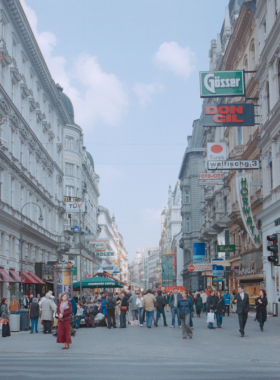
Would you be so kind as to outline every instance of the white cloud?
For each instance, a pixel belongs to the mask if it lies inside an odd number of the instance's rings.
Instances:
[[[110,125],[116,125],[121,119],[128,107],[128,97],[126,87],[118,78],[115,74],[107,73],[103,71],[96,57],[83,53],[79,54],[75,62],[69,70],[66,69],[66,59],[62,56],[55,56],[53,50],[57,43],[57,38],[52,32],[45,32],[39,33],[37,28],[38,20],[36,13],[26,4],[25,0],[21,0],[22,5],[27,17],[53,78],[57,82],[64,88],[64,92],[69,96],[73,104],[75,113],[75,123],[80,124],[83,129],[90,129],[96,122],[103,122]],[[76,81],[81,85],[78,90],[71,82]]]
[[[177,42],[173,41],[171,42],[165,42],[160,46],[158,50],[153,57],[153,61],[156,66],[162,70],[170,71],[179,76],[181,76],[185,79],[188,79],[194,68],[195,57],[196,58],[194,51],[193,53],[188,46],[184,48],[180,47]]]
[[[140,83],[139,82],[134,85],[133,89],[136,95],[138,96],[140,105],[145,106],[149,103],[153,102],[152,101],[152,95],[161,92],[165,89],[164,85],[163,85],[159,83],[152,83],[148,84]]]

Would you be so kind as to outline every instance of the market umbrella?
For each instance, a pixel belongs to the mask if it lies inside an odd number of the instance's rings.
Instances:
[[[106,278],[97,276],[98,277],[93,277],[82,280],[82,288],[123,288],[123,284],[120,283],[111,279]],[[80,281],[73,283],[73,288],[80,288]]]

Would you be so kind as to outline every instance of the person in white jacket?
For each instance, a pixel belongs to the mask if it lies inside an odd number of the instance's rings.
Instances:
[[[139,325],[141,327],[143,327],[144,317],[144,310],[145,312],[143,305],[143,294],[141,291],[138,295],[137,300],[136,298],[136,303],[138,310]]]
[[[203,310],[201,311],[206,312],[207,295],[205,292],[201,291],[201,295],[203,306]]]

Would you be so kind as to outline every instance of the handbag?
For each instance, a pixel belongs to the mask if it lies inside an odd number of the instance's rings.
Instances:
[[[186,314],[184,311],[180,311],[179,314],[179,318],[182,319],[180,318],[184,319]]]
[[[121,306],[120,309],[122,311],[127,311],[127,306]]]
[[[214,323],[214,313],[213,312],[209,312],[208,314],[207,312],[207,323]]]
[[[8,324],[8,320],[4,318],[1,318],[0,321],[1,324],[6,325]]]

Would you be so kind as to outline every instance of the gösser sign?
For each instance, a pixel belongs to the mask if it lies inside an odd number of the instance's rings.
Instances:
[[[81,211],[81,212],[85,212],[85,203],[83,202],[66,202],[66,212],[69,213],[77,213]]]
[[[200,93],[201,98],[214,97],[226,97],[241,96],[245,96],[244,75],[243,71],[220,71],[216,72],[200,72]]]
[[[234,105],[226,104],[208,104],[203,106],[203,127],[216,127],[239,126],[255,126],[254,104],[238,104]]]

